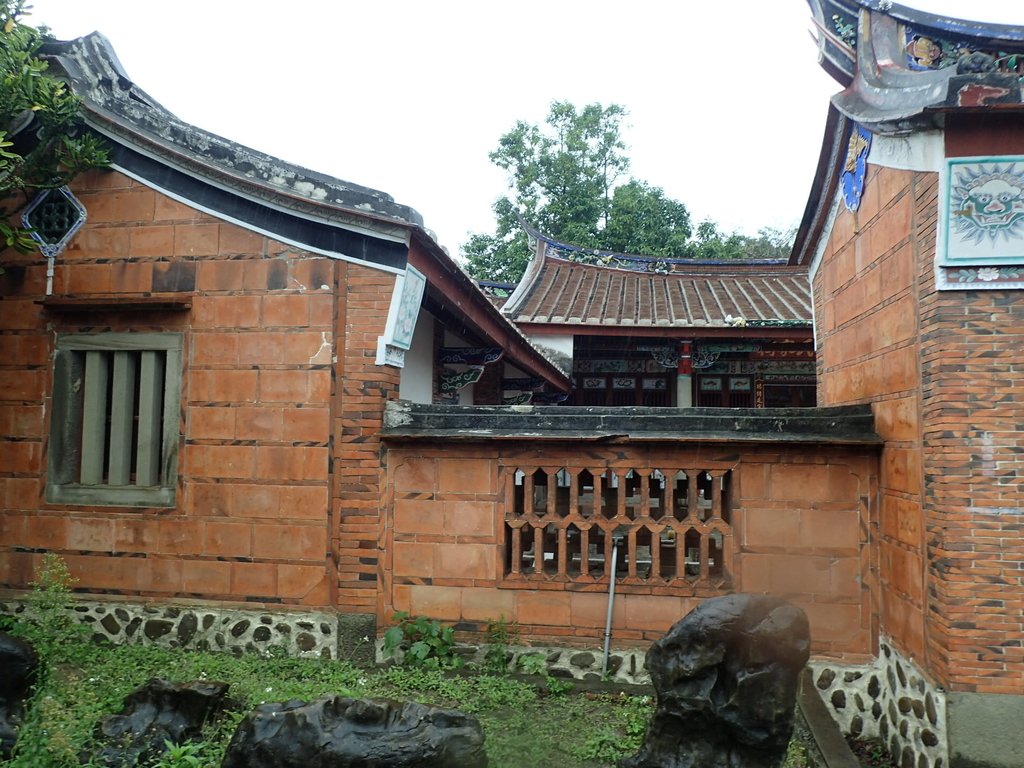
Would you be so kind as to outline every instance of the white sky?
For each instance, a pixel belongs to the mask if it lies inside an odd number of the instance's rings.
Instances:
[[[518,0],[514,2],[438,0],[290,0],[174,0],[35,0],[29,24],[47,24],[58,38],[67,39],[98,30],[109,38],[129,76],[145,91],[185,121],[288,161],[385,192],[422,213],[426,224],[455,255],[469,232],[493,230],[492,202],[505,191],[505,174],[486,157],[517,119],[541,123],[551,101],[620,103],[630,111],[625,134],[632,159],[631,173],[688,205],[696,222],[710,216],[724,227],[754,234],[760,226],[792,227],[802,216],[820,147],[829,96],[840,89],[820,68],[810,35],[810,9],[802,0],[632,0]],[[987,21],[1024,24],[1021,0],[912,0],[905,5]]]

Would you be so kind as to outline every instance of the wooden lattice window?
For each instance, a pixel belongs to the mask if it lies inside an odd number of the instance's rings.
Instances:
[[[730,578],[732,550],[732,469],[722,468],[679,467],[645,468],[519,466],[508,469],[508,499],[504,524],[505,583],[557,582],[592,583],[607,581],[615,537],[620,538],[615,573],[624,585],[726,587]]]
[[[57,339],[46,499],[53,503],[77,503],[126,506],[174,506],[178,441],[182,336],[175,333],[105,333],[60,335]]]

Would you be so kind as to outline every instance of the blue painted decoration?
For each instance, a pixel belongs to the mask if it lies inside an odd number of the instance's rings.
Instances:
[[[855,124],[851,133],[845,162],[840,181],[844,202],[848,210],[855,213],[858,209],[863,195],[866,173],[867,158],[871,144],[871,133],[861,125]]]

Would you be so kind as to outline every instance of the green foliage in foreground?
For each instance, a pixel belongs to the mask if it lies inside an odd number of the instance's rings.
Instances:
[[[81,172],[107,163],[107,152],[100,139],[82,130],[79,101],[62,80],[50,73],[46,62],[38,55],[45,38],[46,29],[38,29],[23,22],[30,8],[25,0],[0,0],[0,252],[9,247],[25,253],[32,252],[36,246],[28,231],[8,218],[20,212],[37,191],[63,186]]]
[[[180,747],[164,756],[159,768],[219,765],[231,736],[244,714],[263,701],[310,700],[326,695],[381,696],[458,708],[478,716],[484,729],[490,763],[494,768],[554,765],[564,768],[605,766],[638,749],[652,707],[648,698],[617,695],[567,695],[553,696],[507,676],[458,676],[436,669],[405,667],[366,671],[338,661],[200,653],[143,646],[114,647],[89,645],[79,647],[74,663],[57,663],[42,681],[22,732],[16,757],[4,765],[13,768],[77,766],[80,752],[89,748],[93,726],[103,714],[119,711],[124,696],[156,675],[175,681],[218,680],[230,683],[228,695],[239,707],[207,726],[203,743]]]

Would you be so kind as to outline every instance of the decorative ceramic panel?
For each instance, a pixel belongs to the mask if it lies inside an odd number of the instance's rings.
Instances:
[[[937,284],[940,289],[963,288],[979,289],[992,288],[1024,288],[1024,155],[986,158],[947,158],[940,189]]]
[[[854,125],[849,141],[844,167],[840,177],[840,181],[844,202],[848,210],[857,212],[863,195],[867,164],[867,159],[871,144],[871,132],[859,125]]]

